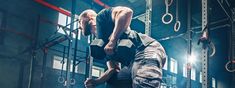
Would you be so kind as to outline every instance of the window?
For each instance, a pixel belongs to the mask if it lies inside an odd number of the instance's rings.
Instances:
[[[66,68],[67,64],[67,58],[64,59],[64,62],[63,69],[62,69],[62,65],[61,60],[62,62],[63,57],[58,56],[54,56],[53,65],[53,69],[63,70],[64,70],[68,69]],[[71,61],[70,72],[72,72],[73,67],[73,63],[72,65],[73,61]],[[76,65],[75,69],[75,73],[78,73],[78,68]]]
[[[92,69],[92,76],[96,77],[100,77],[104,72],[104,68],[99,67],[95,66],[93,66]]]
[[[216,82],[215,78],[212,77],[212,88],[216,88]]]
[[[164,66],[163,67],[164,70],[167,70],[168,65],[167,67],[168,63],[168,58],[166,58],[166,61]]]
[[[196,72],[195,68],[192,68],[191,71],[191,78],[192,80],[196,80]]]
[[[162,82],[166,85],[162,85],[167,87],[165,88],[176,88],[175,85],[176,87],[177,80],[176,76],[168,75],[165,77],[165,82]]]
[[[71,21],[71,17],[65,15],[61,13],[59,13],[58,20],[58,24],[64,26],[68,25],[67,28],[70,28],[70,25],[67,24],[70,24]],[[58,27],[58,32],[62,34],[66,34],[63,30],[62,28]],[[78,22],[74,22],[74,29],[77,29],[79,25]],[[78,30],[78,38],[80,41],[81,37],[81,30]],[[70,31],[66,30],[67,34],[69,34],[69,32]],[[76,37],[73,33],[73,38],[75,38]]]
[[[199,82],[202,83],[202,72],[200,72],[200,75]]]
[[[63,58],[59,56],[54,56],[53,65],[53,69],[56,69],[61,70],[62,68],[62,63],[61,62]],[[92,76],[96,77],[100,77],[104,72],[104,68],[103,68],[96,66],[92,66]],[[79,63],[75,68],[75,73],[85,74],[85,65],[87,64],[83,63]],[[63,70],[66,71],[67,61],[66,57],[64,60],[65,63],[64,64]],[[73,65],[73,61],[71,61],[70,73],[71,71],[72,73]]]
[[[177,80],[175,76],[173,76],[172,79],[172,85],[176,85],[176,82]]]
[[[171,58],[170,63],[170,71],[176,74],[177,74],[177,61],[175,59]]]
[[[167,85],[161,84],[160,88],[167,88]]]
[[[187,77],[187,64],[183,64],[183,77]]]
[[[196,80],[196,72],[195,68],[192,68],[191,71],[191,78],[192,80]],[[187,77],[187,72],[188,68],[187,70],[187,64],[183,64],[183,77]]]

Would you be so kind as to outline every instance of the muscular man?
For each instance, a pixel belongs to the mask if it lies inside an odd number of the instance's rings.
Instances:
[[[160,87],[160,83],[162,76],[162,68],[165,62],[166,54],[164,49],[159,42],[148,36],[144,34],[138,33],[135,31],[130,29],[130,25],[133,13],[131,9],[127,7],[117,6],[119,7],[113,7],[101,10],[98,14],[94,11],[89,9],[84,11],[80,14],[80,28],[82,31],[83,35],[88,36],[86,35],[94,34],[98,39],[102,39],[106,42],[108,42],[104,49],[107,55],[112,55],[115,53],[114,50],[118,40],[124,38],[130,39],[134,44],[136,48],[136,52],[134,57],[125,60],[120,58],[118,59],[110,59],[106,60],[108,69],[102,76],[96,79],[87,79],[84,83],[87,88],[94,87],[99,84],[106,82],[115,86],[118,88],[123,88],[123,87],[130,88],[156,88]],[[125,66],[122,70],[119,63]],[[119,86],[125,85],[122,87]]]

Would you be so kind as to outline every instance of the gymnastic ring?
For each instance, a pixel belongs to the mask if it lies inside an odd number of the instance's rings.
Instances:
[[[168,24],[172,22],[173,18],[173,15],[169,13],[165,13],[162,17],[162,21],[164,24]],[[168,21],[164,21],[166,20],[164,18],[169,15],[170,16],[170,20]]]
[[[59,78],[58,76],[58,82],[60,83],[64,83],[65,79],[64,78],[60,76]]]
[[[173,2],[173,0],[169,0],[171,2],[167,2],[168,0],[165,0],[165,4],[168,6],[171,6]]]
[[[71,85],[75,85],[76,84],[76,80],[73,78],[72,78],[70,83]]]
[[[209,42],[211,43],[209,44],[211,49],[212,49],[212,53],[208,56],[210,57],[214,56],[216,52],[216,48],[213,42]]]
[[[177,32],[178,32],[181,26],[181,22],[180,21],[176,21],[176,23],[174,25],[174,31]]]

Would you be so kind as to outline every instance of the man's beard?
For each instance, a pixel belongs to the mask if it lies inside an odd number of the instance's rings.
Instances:
[[[91,26],[90,22],[87,22],[86,27],[85,25],[84,35],[87,36],[91,34]]]

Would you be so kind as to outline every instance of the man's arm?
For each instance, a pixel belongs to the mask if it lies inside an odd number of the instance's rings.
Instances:
[[[129,25],[130,25],[133,12],[130,8],[124,7],[114,7],[112,11],[112,20],[114,21],[115,25],[112,33],[110,37],[109,36],[109,41],[107,45],[106,45],[104,49],[106,54],[109,55],[113,55],[114,53],[114,49],[116,45],[117,41],[123,33],[124,31],[128,30]]]
[[[93,88],[95,86],[105,82],[106,81],[110,79],[110,78],[113,74],[114,73],[119,71],[121,67],[120,68],[120,63],[119,63],[115,61],[107,61],[107,64],[106,62],[108,69],[109,70],[106,70],[104,74],[98,78],[96,79],[87,79],[84,83],[86,87],[87,88]]]
[[[108,69],[103,75],[96,79],[98,83],[98,84],[103,83],[108,80],[109,80],[109,79],[112,75],[113,73],[117,72],[121,69],[120,66],[119,62],[114,61],[110,60],[111,61],[107,61],[107,64],[106,62]]]
[[[110,37],[110,41],[112,41],[116,42],[123,33],[123,32],[127,30],[130,25],[133,13],[133,12],[130,8],[126,7],[122,7],[121,6],[117,7],[114,7],[112,11],[112,20],[113,20],[115,24],[114,29]]]

